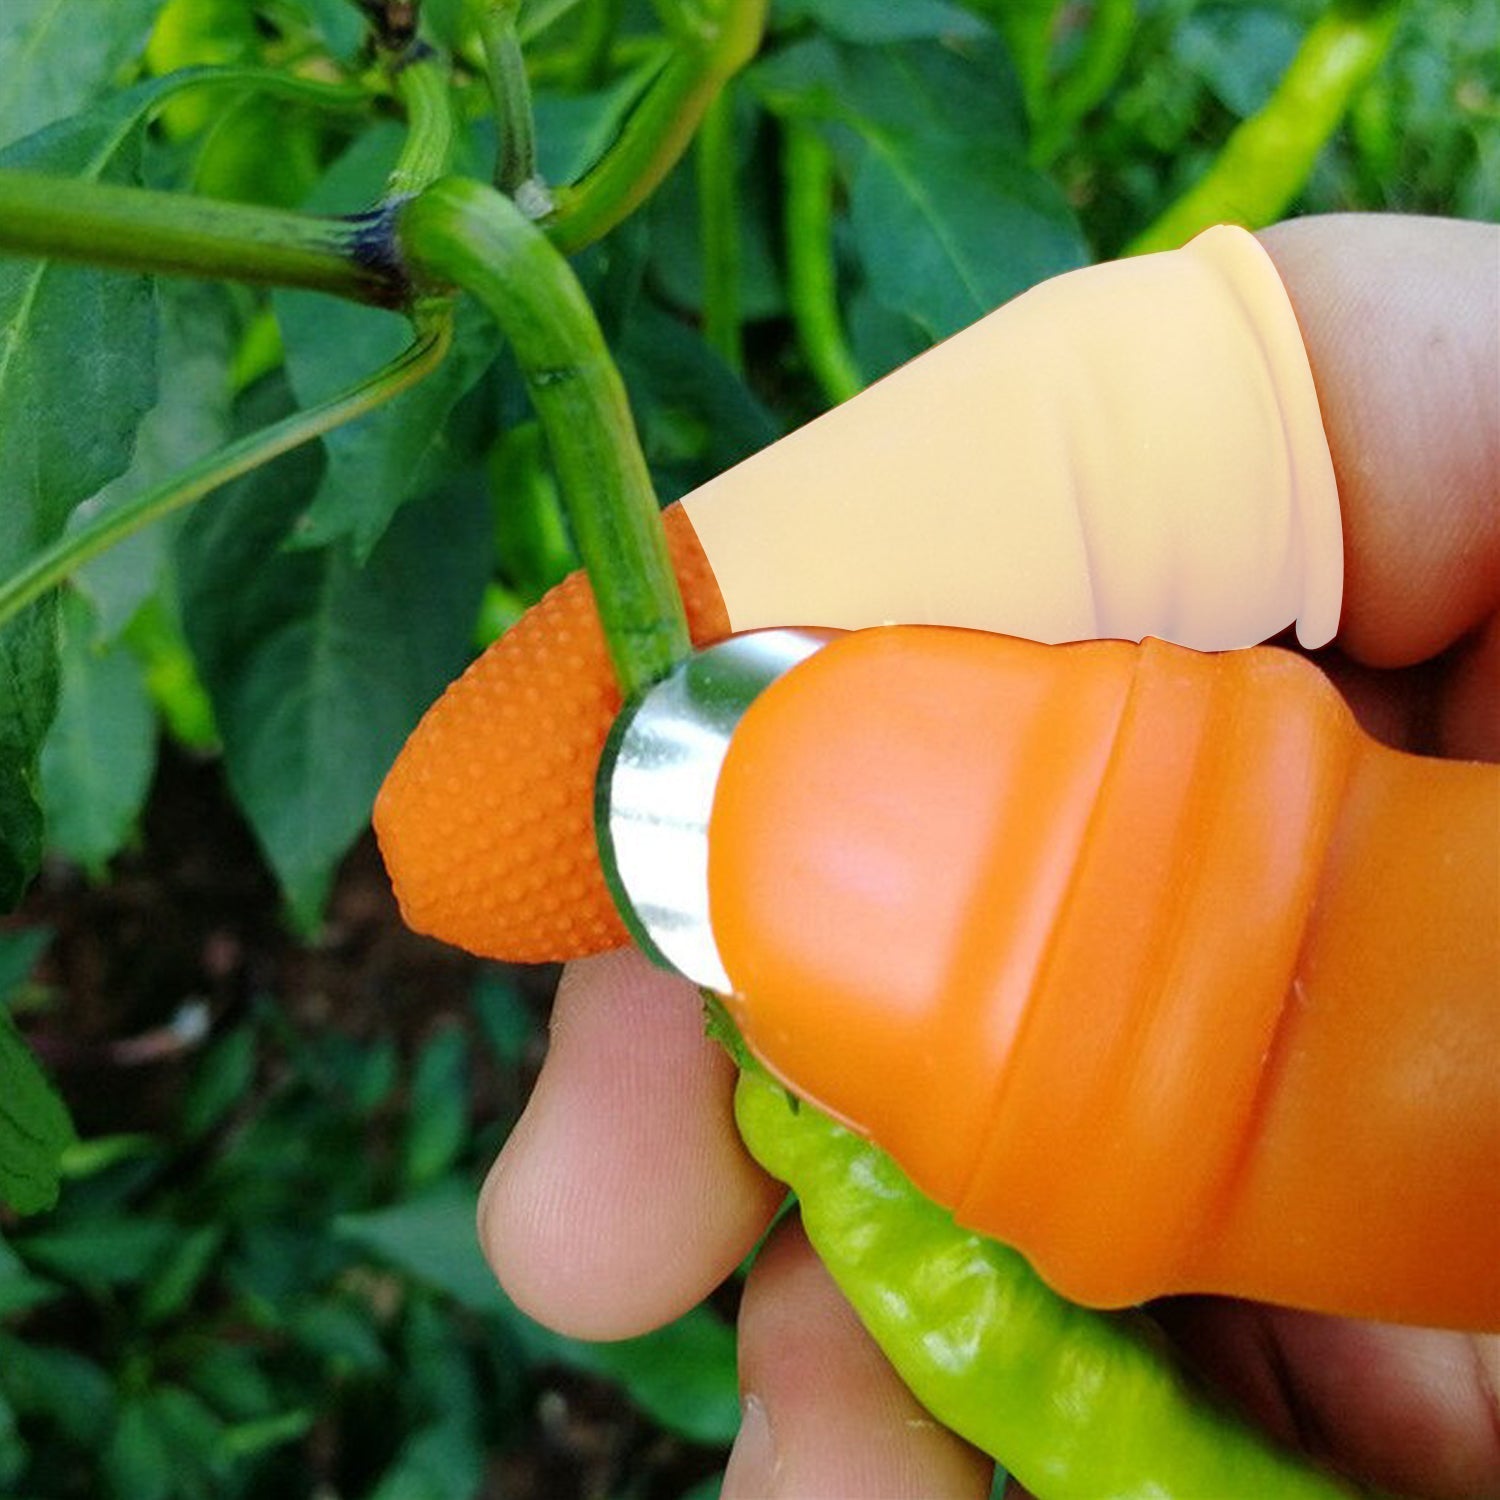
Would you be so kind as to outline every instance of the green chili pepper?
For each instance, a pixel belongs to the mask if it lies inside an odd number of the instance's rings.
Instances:
[[[1312,25],[1269,101],[1235,130],[1205,175],[1126,248],[1127,255],[1177,248],[1204,229],[1221,222],[1235,222],[1251,229],[1265,227],[1281,216],[1305,185],[1323,148],[1359,91],[1384,59],[1399,20],[1402,0],[1338,0]]]
[[[1314,1469],[1226,1410],[1174,1366],[1154,1325],[1141,1313],[1093,1313],[1052,1293],[1018,1253],[962,1228],[914,1187],[885,1153],[793,1097],[752,1063],[737,1085],[736,1117],[744,1142],[758,1162],[797,1193],[807,1237],[862,1321],[913,1393],[945,1425],[996,1459],[1037,1496],[1215,1497],[1219,1500],[1324,1500],[1352,1493],[1344,1484]]]

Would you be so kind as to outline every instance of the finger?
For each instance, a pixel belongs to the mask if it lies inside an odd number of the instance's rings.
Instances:
[[[1437,719],[1438,744],[1443,754],[1470,759],[1500,761],[1500,612],[1456,655],[1446,681]]]
[[[606,1339],[632,1336],[669,1321],[700,1301],[745,1257],[784,1195],[746,1156],[734,1127],[731,1106],[733,1068],[726,1054],[704,1034],[701,1001],[692,985],[659,972],[635,953],[620,952],[575,964],[565,974],[555,1005],[549,1054],[527,1110],[496,1161],[479,1200],[480,1240],[500,1282],[519,1306],[545,1324],[575,1336]]]
[[[1261,238],[1287,286],[1309,352],[1345,516],[1346,583],[1339,642],[1348,653],[1373,666],[1403,665],[1433,656],[1491,616],[1500,599],[1500,228],[1476,223],[1380,215],[1340,215],[1291,221],[1263,232]]]
[[[783,1222],[756,1261],[746,1287],[740,1315],[740,1376],[745,1416],[724,1481],[722,1500],[941,1500],[981,1500],[990,1493],[993,1464],[934,1421],[914,1399],[862,1327],[813,1252],[795,1219]]]
[[[1353,1321],[1220,1299],[1182,1299],[1157,1306],[1156,1313],[1191,1361],[1277,1436],[1367,1485],[1386,1491],[1445,1500],[1470,1500],[1500,1494],[1500,1337]]]

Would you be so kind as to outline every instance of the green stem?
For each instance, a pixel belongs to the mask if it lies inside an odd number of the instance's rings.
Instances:
[[[0,584],[0,625],[68,577],[79,567],[128,536],[199,499],[228,482],[388,402],[432,371],[446,354],[451,336],[451,313],[433,320],[402,355],[361,383],[319,405],[295,412],[278,422],[231,443],[123,504],[103,509],[32,558],[23,568]]]
[[[381,306],[400,307],[407,293],[403,277],[389,255],[389,226],[384,213],[349,219],[323,218],[270,207],[0,169],[0,253],[35,255],[131,270],[307,288]]]
[[[480,28],[499,140],[494,176],[495,187],[513,199],[520,195],[524,212],[526,195],[544,192],[538,176],[535,132],[530,85],[516,24],[520,0],[491,0],[481,11]]]
[[[1384,0],[1372,5],[1362,0],[1345,0],[1332,6],[1312,25],[1267,105],[1239,125],[1203,177],[1130,244],[1123,253],[1137,254],[1175,248],[1214,223],[1233,222],[1252,228],[1264,227],[1281,216],[1304,186],[1320,153],[1357,93],[1383,60],[1399,19],[1401,0]]]
[[[579,37],[569,62],[569,80],[575,89],[584,90],[600,87],[607,73],[611,50],[623,11],[623,0],[588,0],[582,18]]]
[[[1020,80],[1027,116],[1034,128],[1039,125],[1046,111],[1050,82],[1050,64],[1053,34],[1062,0],[976,0],[974,6],[1002,32]]]
[[[434,185],[402,210],[397,233],[405,263],[440,286],[458,286],[472,293],[492,314],[514,351],[546,434],[575,541],[590,577],[615,672],[625,694],[657,681],[690,650],[690,641],[652,485],[623,386],[588,301],[571,269],[546,236],[505,197],[476,181],[452,177]]]
[[[518,32],[523,45],[532,42],[564,16],[578,8],[583,0],[527,0],[518,23]]]
[[[1108,93],[1124,66],[1135,29],[1137,14],[1136,0],[1095,0],[1088,31],[1076,64],[1045,103],[1033,145],[1033,159],[1043,166],[1052,161],[1066,142],[1073,129]]]
[[[395,88],[407,115],[407,136],[387,184],[387,197],[402,197],[417,193],[447,172],[455,141],[456,128],[449,91],[448,69],[444,60],[432,52],[424,52],[396,63]]]
[[[736,173],[737,169],[732,90],[727,86],[721,90],[704,115],[696,147],[696,160],[704,275],[704,332],[706,340],[736,372],[743,369],[740,305],[741,254]]]
[[[786,122],[782,161],[787,190],[785,218],[788,294],[797,340],[818,384],[829,402],[835,405],[860,392],[865,383],[845,339],[838,306],[836,267],[833,245],[834,165],[831,150],[811,126],[798,121]]]
[[[557,208],[545,225],[554,244],[568,255],[601,238],[645,200],[682,156],[706,111],[726,81],[755,54],[761,35],[768,0],[720,0],[716,19],[674,41],[670,58],[627,120],[617,140],[596,165],[577,184],[556,193]]]

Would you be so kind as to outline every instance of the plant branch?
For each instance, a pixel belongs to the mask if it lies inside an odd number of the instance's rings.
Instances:
[[[402,197],[417,193],[447,172],[455,141],[455,123],[449,89],[448,70],[444,60],[430,49],[420,48],[394,64],[394,87],[407,115],[407,135],[387,183],[387,197]]]
[[[1053,161],[1077,123],[1104,99],[1123,68],[1136,27],[1137,11],[1136,0],[1095,0],[1081,54],[1075,65],[1044,100],[1033,144],[1033,159],[1041,166]]]
[[[516,25],[519,0],[487,0],[480,13],[480,31],[499,140],[494,172],[494,185],[509,197],[521,199],[522,210],[532,217],[525,199],[530,191],[549,209],[538,175],[535,132],[529,80]]]
[[[733,100],[729,86],[722,88],[704,115],[697,142],[696,159],[704,276],[703,329],[706,340],[736,372],[743,368],[740,305],[740,277],[741,261]]]
[[[0,585],[0,625],[109,547],[169,514],[192,503],[226,483],[386,403],[422,379],[442,361],[451,340],[452,311],[445,309],[441,316],[431,318],[410,347],[395,360],[364,381],[321,404],[295,412],[280,421],[229,444],[127,502],[102,509],[56,541]]]
[[[396,308],[404,303],[407,289],[398,267],[389,258],[389,216],[382,211],[354,218],[324,218],[264,206],[213,200],[188,195],[0,169],[0,253],[34,255],[139,271],[298,287],[334,293],[359,302]]]
[[[718,0],[714,15],[701,17],[696,26],[675,38],[669,59],[630,115],[614,145],[577,184],[556,192],[557,208],[545,225],[554,244],[568,255],[601,238],[645,200],[682,156],[705,113],[725,83],[756,53],[764,23],[767,0]]]
[[[782,162],[787,191],[785,217],[788,296],[797,340],[823,393],[831,404],[838,404],[861,391],[866,383],[848,347],[839,313],[833,239],[833,157],[827,145],[811,126],[799,121],[786,122]]]
[[[505,196],[473,180],[452,177],[433,186],[401,210],[397,232],[403,258],[416,275],[440,288],[458,286],[472,293],[492,314],[514,351],[545,432],[575,541],[589,574],[615,673],[626,695],[657,680],[690,650],[689,636],[655,496],[623,386],[588,301],[570,267],[545,235]]]

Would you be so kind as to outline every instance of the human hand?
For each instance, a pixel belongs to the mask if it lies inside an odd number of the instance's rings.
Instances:
[[[1347,563],[1346,604],[1336,648],[1318,657],[1371,731],[1391,744],[1438,754],[1500,760],[1500,233],[1480,226],[1372,219],[1332,219],[1283,225],[1263,237],[1296,304],[1313,364],[1342,495]],[[559,996],[548,1063],[528,1111],[496,1165],[481,1201],[481,1233],[493,1265],[512,1296],[541,1321],[585,1337],[621,1337],[658,1325],[695,1303],[740,1261],[768,1222],[782,1194],[742,1153],[729,1110],[732,1067],[703,1036],[697,992],[624,954],[574,965]],[[1500,1488],[1499,1353],[1495,1339],[1355,1323],[1216,1299],[1185,1299],[1158,1305],[1159,1319],[1188,1355],[1280,1435],[1368,1483],[1426,1495],[1478,1495]],[[925,1417],[860,1330],[790,1222],[780,1227],[750,1276],[740,1322],[747,1419],[726,1481],[725,1495],[984,1495],[989,1465]]]

